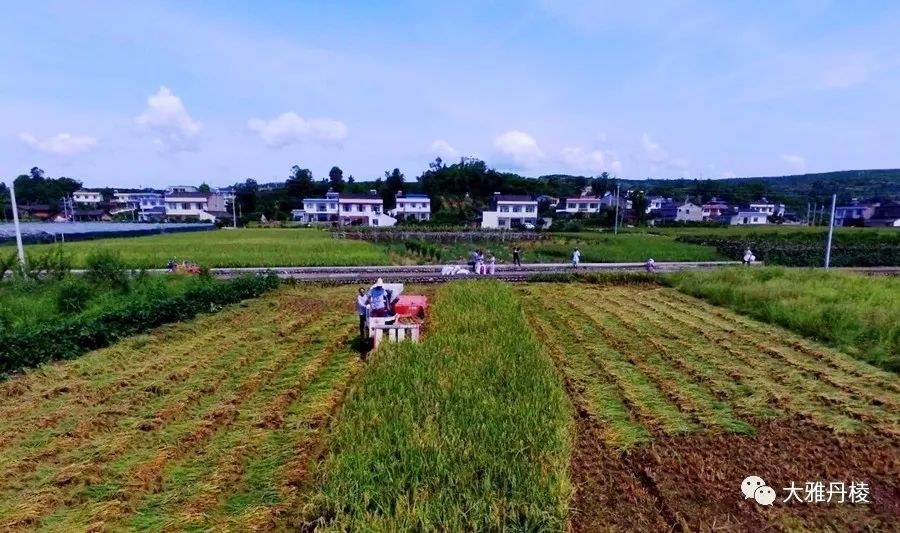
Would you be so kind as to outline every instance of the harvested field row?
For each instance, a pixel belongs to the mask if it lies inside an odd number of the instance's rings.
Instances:
[[[350,305],[336,306],[332,303],[339,289],[318,290],[313,298],[305,289],[283,289],[276,294],[241,304],[191,323],[169,326],[66,363],[47,365],[0,386],[0,411],[8,415],[0,429],[0,529],[91,530],[251,529],[272,527],[285,510],[298,507],[297,489],[304,484],[309,462],[318,452],[320,434],[361,363],[353,345],[354,319]]]
[[[574,487],[570,521],[573,531],[590,531],[607,528],[663,530],[698,529],[889,529],[900,517],[900,423],[896,377],[843,354],[667,289],[651,285],[622,287],[576,284],[565,285],[531,284],[517,288],[539,342],[561,370],[576,408],[576,433],[570,473]],[[738,489],[744,477],[758,474],[779,492],[793,481],[866,481],[878,495],[871,505],[778,505],[767,509],[743,498]]]

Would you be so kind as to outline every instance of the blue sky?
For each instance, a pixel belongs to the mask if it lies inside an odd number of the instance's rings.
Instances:
[[[397,166],[412,179],[435,157],[479,156],[495,167],[532,175],[563,173],[594,175],[605,170],[622,177],[730,177],[900,166],[900,2],[803,0],[741,2],[691,1],[458,1],[452,2],[18,2],[5,7],[0,26],[0,160],[6,180],[37,164],[53,176],[68,175],[93,186],[153,186],[202,181],[221,186],[251,177],[261,181],[284,179],[293,163],[310,168],[318,179],[335,164],[359,179],[372,179]]]

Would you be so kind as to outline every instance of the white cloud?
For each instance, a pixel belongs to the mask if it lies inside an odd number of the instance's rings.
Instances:
[[[98,142],[95,138],[84,135],[72,135],[68,133],[61,133],[55,136],[42,141],[38,139],[33,135],[29,133],[24,132],[19,134],[20,140],[35,149],[53,155],[68,157],[74,156],[89,150],[97,146]]]
[[[430,147],[430,152],[434,155],[439,157],[443,160],[453,162],[460,157],[460,152],[444,140],[440,139],[432,143]]]
[[[136,118],[136,123],[141,130],[154,136],[154,142],[163,148],[172,151],[195,151],[198,147],[198,137],[203,125],[199,122],[192,119],[186,110],[180,98],[165,86],[161,86],[157,93],[149,97],[147,101],[148,105],[144,113]]]
[[[348,136],[348,128],[342,121],[328,119],[304,119],[291,110],[271,120],[267,121],[257,118],[250,119],[247,124],[248,129],[260,135],[265,144],[272,148],[281,148],[291,144],[310,143],[329,144],[340,144]]]
[[[672,157],[659,143],[654,141],[645,133],[641,138],[644,154],[646,159],[651,165],[651,170],[654,172],[661,168],[683,172],[688,168],[690,163],[688,159],[680,157]]]
[[[494,145],[504,157],[508,158],[511,162],[521,167],[526,168],[531,167],[544,158],[544,154],[533,137],[525,132],[514,130],[510,130],[500,135],[494,139]]]
[[[587,173],[599,173],[605,171],[615,173],[622,173],[622,164],[617,158],[614,153],[597,149],[591,150],[587,150],[580,147],[565,147],[560,151],[559,158],[562,163],[571,170]]]
[[[782,160],[789,165],[792,169],[797,171],[801,171],[805,170],[807,166],[805,158],[801,156],[797,155],[790,154],[786,154],[781,156]]]

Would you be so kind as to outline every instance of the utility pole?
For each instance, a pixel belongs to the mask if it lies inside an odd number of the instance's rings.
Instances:
[[[807,210],[806,223],[808,227],[810,224],[810,207],[811,207],[809,202],[807,202]]]
[[[26,270],[26,264],[24,251],[22,241],[18,215],[16,198],[15,196],[14,183],[10,183],[10,193],[13,215],[15,232],[16,236],[16,241],[20,266],[20,271],[23,275]]]
[[[616,195],[615,215],[614,226],[614,234],[617,235],[618,229],[618,223],[619,201],[619,188],[620,186],[617,182]]]
[[[236,193],[232,192],[232,202],[233,224],[233,228],[237,229],[237,212],[236,197]]]
[[[824,268],[828,271],[830,264],[831,251],[832,243],[832,239],[834,226],[836,203],[836,194],[834,194],[832,198],[832,202],[830,220],[827,242]]]

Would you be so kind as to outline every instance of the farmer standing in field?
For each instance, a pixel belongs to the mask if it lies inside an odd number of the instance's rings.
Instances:
[[[372,307],[371,316],[378,317],[387,317],[387,294],[383,286],[383,280],[379,277],[375,285],[369,292],[368,299]]]
[[[577,268],[580,262],[581,253],[579,249],[579,248],[576,247],[573,252],[572,255],[572,264],[573,268]]]
[[[521,267],[521,253],[520,248],[517,246],[514,248],[512,253],[514,266],[519,267]]]
[[[365,338],[365,329],[367,309],[367,305],[369,301],[369,297],[368,296],[363,288],[359,288],[356,300],[358,314],[359,316],[359,329],[361,338]]]

